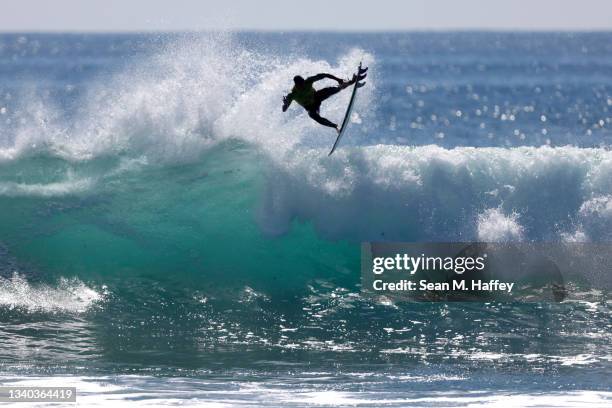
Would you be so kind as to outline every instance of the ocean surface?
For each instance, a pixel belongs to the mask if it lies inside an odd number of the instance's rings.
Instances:
[[[109,34],[0,34],[0,380],[1,384],[77,386],[80,405],[307,406],[610,406],[612,402],[612,319],[609,296],[610,281],[593,281],[592,270],[579,271],[564,302],[396,302],[365,297],[360,292],[360,242],[367,241],[611,242],[612,233],[612,33],[303,33]],[[290,90],[293,76],[328,72],[348,78],[361,60],[370,67],[367,86],[360,90],[349,129],[333,156],[327,157],[335,133],[314,123],[296,105],[281,113],[282,96]],[[350,93],[346,91],[324,102],[321,115],[340,122]]]

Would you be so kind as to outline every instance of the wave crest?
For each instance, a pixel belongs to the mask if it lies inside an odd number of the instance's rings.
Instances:
[[[460,148],[446,149],[436,146],[411,147],[379,145],[352,149],[344,148],[330,159],[319,150],[313,149],[288,155],[271,170],[274,181],[269,183],[260,207],[259,222],[267,232],[277,234],[287,231],[294,219],[312,221],[322,234],[329,237],[355,240],[456,241],[478,239],[480,225],[498,238],[559,240],[568,232],[580,228],[591,240],[610,238],[588,221],[602,211],[588,212],[589,202],[603,193],[612,193],[609,181],[612,176],[612,151],[600,148],[587,149],[574,147]],[[503,229],[490,230],[493,218],[506,224]],[[502,214],[514,214],[510,219]]]

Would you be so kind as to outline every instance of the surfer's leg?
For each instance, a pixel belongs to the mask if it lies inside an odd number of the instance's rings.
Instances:
[[[338,129],[338,125],[332,122],[327,119],[322,117],[315,111],[309,111],[309,117],[311,118],[320,124],[329,127],[333,128]]]
[[[316,91],[315,97],[319,103],[330,97],[335,94],[341,91],[344,88],[338,87],[328,87],[320,90]]]

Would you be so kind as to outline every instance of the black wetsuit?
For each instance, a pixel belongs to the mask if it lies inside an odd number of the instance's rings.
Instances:
[[[338,129],[337,125],[327,119],[320,116],[319,112],[321,104],[324,100],[344,89],[355,82],[355,77],[350,81],[345,81],[330,74],[321,73],[305,79],[301,85],[296,84],[284,100],[283,111],[286,111],[292,101],[295,101],[303,107],[308,113],[311,118],[322,125]],[[325,78],[331,79],[337,81],[339,85],[335,87],[327,87],[316,91],[313,86],[314,82],[324,79]]]

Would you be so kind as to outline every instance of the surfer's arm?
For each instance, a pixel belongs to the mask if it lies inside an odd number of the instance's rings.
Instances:
[[[293,97],[292,93],[289,93],[289,94],[283,97],[283,102],[282,111],[285,112],[293,101]]]
[[[306,79],[306,82],[311,83],[327,78],[327,79],[331,79],[337,81],[340,85],[344,82],[343,80],[330,74],[325,73],[321,73],[310,77]]]

